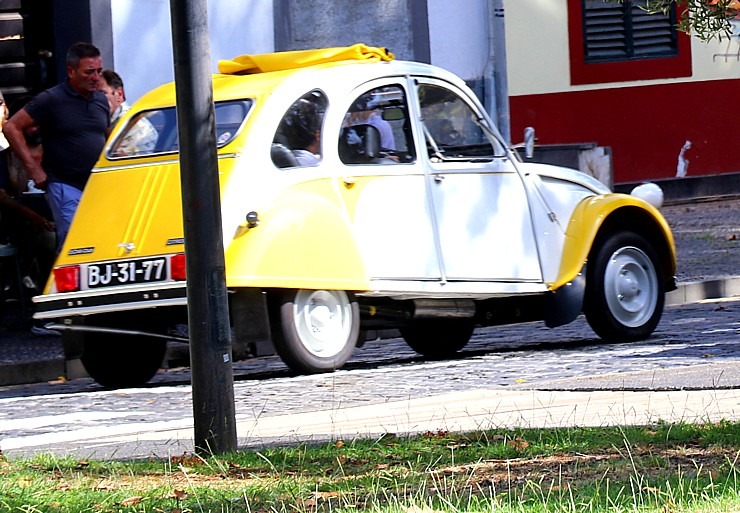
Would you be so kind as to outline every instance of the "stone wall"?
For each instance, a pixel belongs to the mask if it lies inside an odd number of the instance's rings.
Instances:
[[[397,58],[429,62],[429,45],[427,5],[425,0],[375,0],[368,2],[328,2],[324,0],[275,0],[275,50],[316,48],[321,47],[344,46],[360,43],[387,48],[395,54]]]

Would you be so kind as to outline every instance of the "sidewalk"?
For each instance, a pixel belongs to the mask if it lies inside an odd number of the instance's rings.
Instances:
[[[648,391],[601,390],[539,390],[492,387],[465,391],[445,392],[402,400],[344,407],[338,405],[308,412],[286,413],[265,413],[252,409],[236,411],[236,428],[239,449],[258,449],[268,446],[304,443],[327,443],[337,440],[348,441],[359,438],[376,438],[390,434],[401,436],[430,432],[470,432],[491,429],[593,427],[644,425],[658,423],[740,421],[740,389]],[[6,436],[1,440],[3,452],[10,457],[30,457],[39,452],[88,459],[120,459],[162,458],[194,452],[193,417],[187,410],[166,420],[148,421],[146,412],[117,411],[115,406],[117,390],[85,393],[87,400],[113,405],[111,411],[99,412],[70,411],[65,421],[54,417],[8,419],[3,425]],[[118,419],[113,423],[104,423],[95,413]],[[185,386],[181,393],[190,393]]]
[[[716,298],[740,296],[740,194],[721,198],[698,198],[694,200],[683,200],[664,206],[662,210],[672,229],[676,240],[678,259],[678,289],[666,295],[666,306],[685,304]],[[33,334],[27,329],[18,329],[18,303],[5,303],[0,311],[0,386],[33,383],[56,380],[66,372],[61,337]]]

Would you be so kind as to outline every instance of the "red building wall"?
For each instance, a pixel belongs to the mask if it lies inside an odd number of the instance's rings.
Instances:
[[[512,140],[518,140],[526,126],[535,127],[538,144],[562,144],[592,142],[611,147],[613,158],[614,182],[619,183],[676,176],[678,154],[686,140],[691,141],[692,147],[685,155],[689,162],[687,177],[740,171],[740,152],[736,151],[740,126],[733,100],[740,89],[740,79],[726,80],[674,83],[645,86],[518,96],[510,98]]]

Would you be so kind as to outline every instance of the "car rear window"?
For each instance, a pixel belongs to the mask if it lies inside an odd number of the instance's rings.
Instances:
[[[111,145],[107,155],[110,158],[136,157],[175,152],[179,150],[178,142],[177,119],[175,106],[161,109],[143,111],[133,116]],[[250,99],[215,103],[216,133],[218,147],[224,146],[235,137],[247,116],[252,104]]]

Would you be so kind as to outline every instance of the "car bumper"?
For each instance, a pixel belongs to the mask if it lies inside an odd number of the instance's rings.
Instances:
[[[43,320],[75,316],[82,316],[160,307],[183,306],[187,304],[186,289],[185,281],[172,283],[141,286],[119,287],[112,289],[90,291],[90,290],[65,293],[60,293],[38,296],[33,299],[35,306],[34,318]]]

